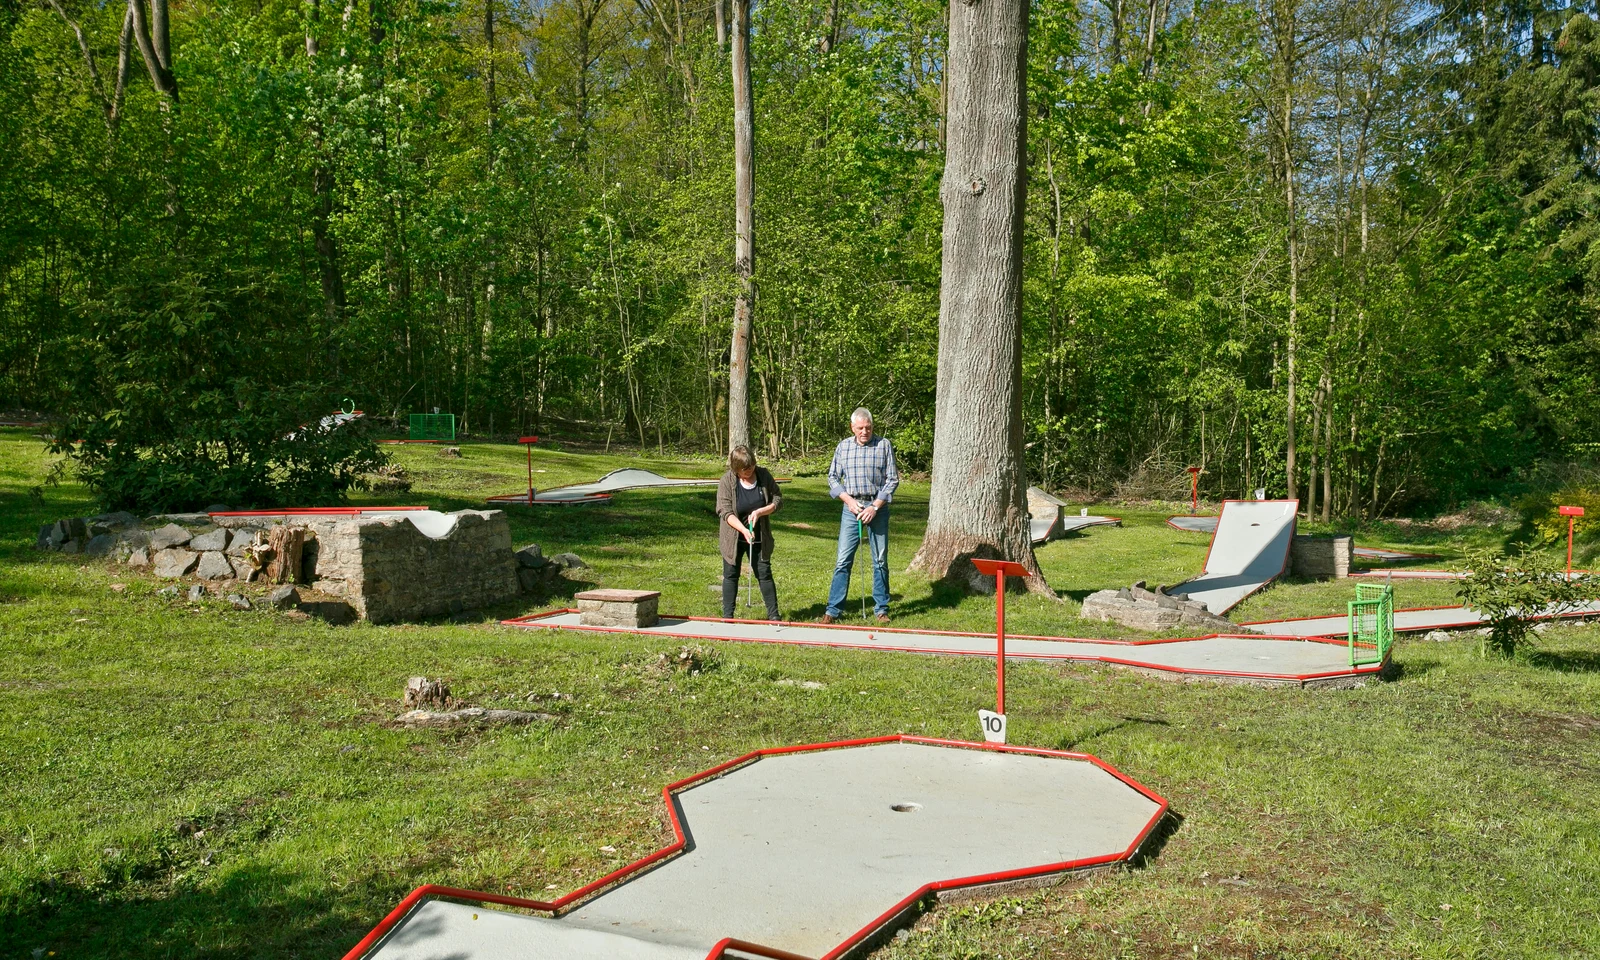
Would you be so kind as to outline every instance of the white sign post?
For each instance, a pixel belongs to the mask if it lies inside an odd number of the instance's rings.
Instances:
[[[986,742],[1002,744],[1006,743],[1006,733],[1007,719],[1006,715],[983,709],[979,709],[978,714],[983,735]]]

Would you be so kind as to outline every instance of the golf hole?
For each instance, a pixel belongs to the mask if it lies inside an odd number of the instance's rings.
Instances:
[[[921,804],[914,802],[902,802],[891,805],[891,810],[902,813],[913,812],[921,808]]]

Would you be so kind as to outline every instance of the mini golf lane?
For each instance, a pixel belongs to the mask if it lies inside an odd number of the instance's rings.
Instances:
[[[532,901],[426,886],[412,893],[346,960],[366,957],[384,960],[700,960],[728,956],[835,958],[905,915],[931,891],[1024,879],[1129,860],[1166,812],[1166,801],[1097,759],[1081,754],[899,736],[756,752],[664,789],[678,843],[558,901]],[[472,904],[500,903],[555,914],[535,917]]]
[[[1485,617],[1479,612],[1466,607],[1448,607],[1418,608],[1397,610],[1394,614],[1394,631],[1399,632],[1412,632],[1477,626],[1485,622]],[[1347,636],[1348,620],[1346,615],[1265,621],[1238,624],[1243,630],[1276,636],[1310,638]],[[1539,620],[1589,617],[1600,613],[1600,601],[1570,606],[1552,606],[1535,615]]]
[[[1007,635],[1007,660],[1065,660],[1104,663],[1179,676],[1195,676],[1272,685],[1345,686],[1380,672],[1381,664],[1351,668],[1346,643],[1324,639],[1321,633],[1302,633],[1291,637],[1213,635],[1193,638],[1126,641]],[[894,651],[993,658],[996,653],[995,635],[952,632],[698,618],[662,618],[656,626],[645,628],[588,626],[581,623],[577,611],[564,610],[503,621],[510,626],[654,635],[676,639],[715,640]],[[1264,624],[1246,628],[1251,634],[1265,634]]]

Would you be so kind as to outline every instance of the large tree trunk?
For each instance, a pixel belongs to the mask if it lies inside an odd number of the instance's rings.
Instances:
[[[729,447],[749,444],[749,410],[748,393],[750,346],[754,294],[752,217],[753,189],[753,126],[749,60],[750,0],[733,0],[732,65],[734,108],[734,132],[736,196],[736,270],[739,288],[735,304],[729,374]]]
[[[944,206],[940,327],[932,488],[926,537],[911,565],[931,576],[981,589],[985,582],[970,564],[972,557],[1002,558],[1022,563],[1033,573],[1028,586],[1053,597],[1038,570],[1030,543],[1022,440],[1020,324],[1026,98],[1025,75],[1028,4],[1022,0],[987,0],[974,4],[951,4],[948,58],[949,136],[941,195]]]

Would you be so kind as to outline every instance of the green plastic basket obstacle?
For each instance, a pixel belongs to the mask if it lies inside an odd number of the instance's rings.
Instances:
[[[1380,663],[1386,660],[1394,638],[1393,586],[1387,585],[1356,584],[1356,599],[1348,603],[1348,626],[1349,662],[1352,667]]]
[[[453,414],[410,414],[409,419],[409,439],[416,441],[435,441],[439,440],[454,441],[456,437],[455,430],[455,418]]]

